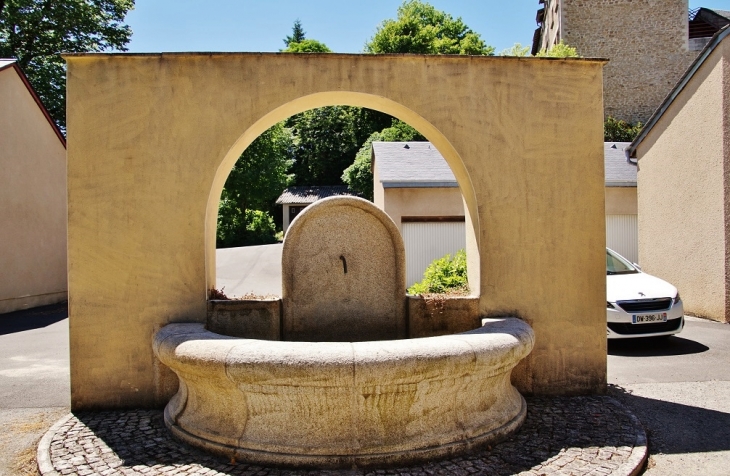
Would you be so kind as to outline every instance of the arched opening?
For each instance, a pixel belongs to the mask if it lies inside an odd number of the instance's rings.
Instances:
[[[465,211],[466,244],[470,290],[472,295],[479,295],[479,268],[480,264],[478,247],[479,233],[479,221],[475,195],[471,180],[460,156],[445,136],[427,120],[403,105],[383,97],[362,93],[337,91],[312,94],[291,101],[271,111],[248,128],[231,147],[218,167],[207,203],[205,239],[206,247],[206,289],[216,288],[216,234],[219,202],[224,185],[231,170],[245,149],[260,135],[274,125],[296,114],[312,109],[328,106],[353,106],[371,109],[388,114],[406,123],[420,132],[441,154],[453,173],[463,198]]]

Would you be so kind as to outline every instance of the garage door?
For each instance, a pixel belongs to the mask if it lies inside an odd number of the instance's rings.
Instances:
[[[407,287],[422,280],[423,274],[428,265],[435,259],[440,258],[446,254],[452,255],[461,249],[465,249],[465,222],[402,222],[402,231],[406,255],[406,275]]]
[[[637,215],[606,215],[606,246],[622,255],[632,262],[638,263],[638,232]]]

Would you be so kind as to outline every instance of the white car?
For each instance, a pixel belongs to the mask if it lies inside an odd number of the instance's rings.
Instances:
[[[607,339],[665,336],[676,334],[682,331],[684,324],[683,304],[676,288],[667,282],[643,272],[640,268],[617,253],[607,248],[606,252],[607,286]]]

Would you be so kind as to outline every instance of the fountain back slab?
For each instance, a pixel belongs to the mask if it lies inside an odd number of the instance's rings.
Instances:
[[[282,263],[283,340],[300,341],[341,341],[348,342],[400,339],[406,337],[405,256],[403,241],[396,225],[384,212],[368,201],[353,197],[332,197],[317,202],[300,213],[288,229],[283,248]]]

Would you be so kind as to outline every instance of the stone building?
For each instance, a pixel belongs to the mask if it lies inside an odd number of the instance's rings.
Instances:
[[[632,122],[639,121],[646,122],[692,62],[707,41],[692,39],[690,32],[704,34],[702,28],[690,28],[690,18],[694,19],[698,11],[688,13],[688,0],[539,0],[540,8],[537,13],[538,28],[533,39],[533,54],[562,41],[576,48],[581,56],[605,58],[610,60],[604,71],[604,114]],[[724,12],[702,9],[702,17],[721,21]],[[705,35],[711,37],[714,30]],[[716,13],[715,17],[706,13]]]

